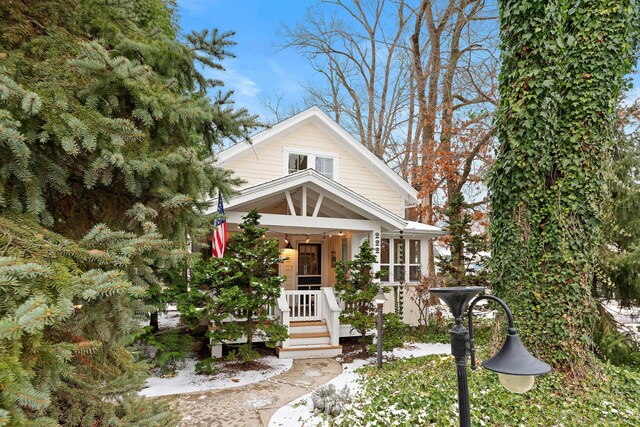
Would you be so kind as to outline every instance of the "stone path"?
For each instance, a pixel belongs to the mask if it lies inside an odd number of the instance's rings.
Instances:
[[[271,416],[281,407],[295,399],[312,391],[331,380],[342,372],[342,365],[333,359],[309,359],[307,360],[295,360],[291,369],[284,373],[261,382],[239,387],[203,392],[197,392],[176,396],[180,413],[183,417],[180,427],[266,427]]]

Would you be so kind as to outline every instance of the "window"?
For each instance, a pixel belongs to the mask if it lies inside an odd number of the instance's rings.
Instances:
[[[315,170],[325,176],[331,179],[334,177],[333,170],[333,158],[326,157],[322,157],[318,156],[315,161]]]
[[[284,164],[283,173],[288,174],[295,173],[310,168],[312,168],[327,178],[338,181],[338,163],[339,157],[338,153],[315,151],[306,148],[290,147],[284,147]]]
[[[414,282],[421,282],[421,253],[420,240],[409,240],[409,281]]]
[[[288,161],[288,173],[290,174],[298,171],[303,170],[308,168],[307,155],[301,154],[289,154]]]
[[[405,281],[405,239],[394,239],[394,279],[396,282]]]
[[[380,282],[389,282],[390,279],[389,274],[389,254],[390,256],[389,247],[389,239],[381,239],[380,262]]]
[[[321,275],[321,266],[320,262],[321,246],[320,244],[299,244],[298,265],[298,275]]]

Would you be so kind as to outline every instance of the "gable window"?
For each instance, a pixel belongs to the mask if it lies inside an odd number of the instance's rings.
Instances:
[[[292,173],[307,169],[308,167],[308,156],[303,154],[289,154],[288,161],[288,174]]]
[[[338,154],[329,152],[315,151],[310,149],[293,147],[284,147],[284,174],[290,174],[311,168],[326,177],[333,180],[338,181]]]
[[[315,170],[321,174],[331,179],[335,178],[334,177],[333,170],[333,158],[327,157],[323,157],[317,156],[315,160]]]

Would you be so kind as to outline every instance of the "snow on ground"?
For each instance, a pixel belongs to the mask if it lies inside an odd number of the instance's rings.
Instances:
[[[616,321],[620,323],[620,331],[629,334],[636,340],[640,341],[640,307],[632,307],[626,308],[619,305],[617,301],[612,300],[604,302],[604,306],[613,316]]]
[[[313,405],[310,393],[299,398],[293,401],[276,411],[269,421],[268,427],[284,427],[295,426],[306,427],[323,425],[323,419],[320,417],[313,416]],[[402,348],[394,349],[392,353],[386,352],[383,354],[388,357],[392,356],[396,358],[406,358],[423,356],[431,354],[450,354],[450,344],[430,343],[411,343]],[[338,389],[348,388],[351,396],[358,388],[358,375],[355,371],[359,368],[366,365],[372,365],[376,363],[376,358],[369,358],[365,360],[361,359],[357,359],[350,363],[343,363],[343,372],[327,384],[332,384]]]
[[[158,322],[160,330],[174,329],[180,326],[180,314],[175,307],[168,307],[166,312],[160,312],[158,318]]]
[[[148,397],[206,391],[240,386],[262,381],[289,370],[292,365],[292,359],[279,359],[274,356],[267,356],[259,360],[268,367],[257,371],[237,371],[232,373],[222,372],[214,376],[200,375],[195,374],[195,366],[196,360],[192,358],[187,359],[183,368],[177,371],[175,377],[167,378],[151,377],[146,382],[146,387],[139,394]]]

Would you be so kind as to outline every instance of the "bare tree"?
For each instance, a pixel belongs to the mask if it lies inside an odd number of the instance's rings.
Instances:
[[[452,0],[442,1],[422,0],[414,11],[415,17],[410,43],[412,58],[412,76],[415,81],[419,123],[415,133],[412,161],[412,181],[420,190],[422,205],[420,213],[422,221],[433,225],[444,216],[452,233],[450,241],[453,264],[460,274],[464,274],[464,242],[456,225],[461,223],[466,210],[486,204],[486,197],[465,199],[465,191],[469,195],[480,181],[482,169],[490,159],[489,150],[493,137],[493,129],[490,122],[497,103],[496,94],[497,59],[491,46],[495,45],[495,34],[486,22],[492,19],[482,0]],[[435,273],[435,263],[431,255],[429,262],[429,274]],[[439,202],[438,197],[443,197],[446,203]],[[433,255],[433,244],[429,251]]]
[[[490,150],[493,139],[492,117],[496,106],[496,80],[498,63],[495,53],[497,42],[497,22],[483,0],[380,0],[365,2],[357,0],[322,0],[309,9],[305,22],[293,28],[284,28],[285,47],[299,49],[323,78],[324,84],[307,88],[307,103],[316,104],[333,115],[338,122],[356,135],[365,146],[393,167],[420,191],[421,207],[408,214],[428,224],[448,223],[452,234],[450,241],[454,266],[464,272],[464,244],[457,226],[469,210],[486,206],[486,191],[481,182],[483,170],[491,160]],[[429,274],[435,274],[432,244],[430,245]]]
[[[306,56],[316,71],[324,75],[327,86],[322,88],[308,87],[308,96],[333,115],[335,120],[358,136],[361,142],[383,160],[395,139],[394,133],[406,120],[409,96],[408,78],[409,68],[403,58],[400,46],[408,19],[405,15],[404,0],[396,1],[379,0],[371,2],[340,0],[324,0],[309,9],[305,22],[293,28],[284,27],[285,47],[297,49]]]

